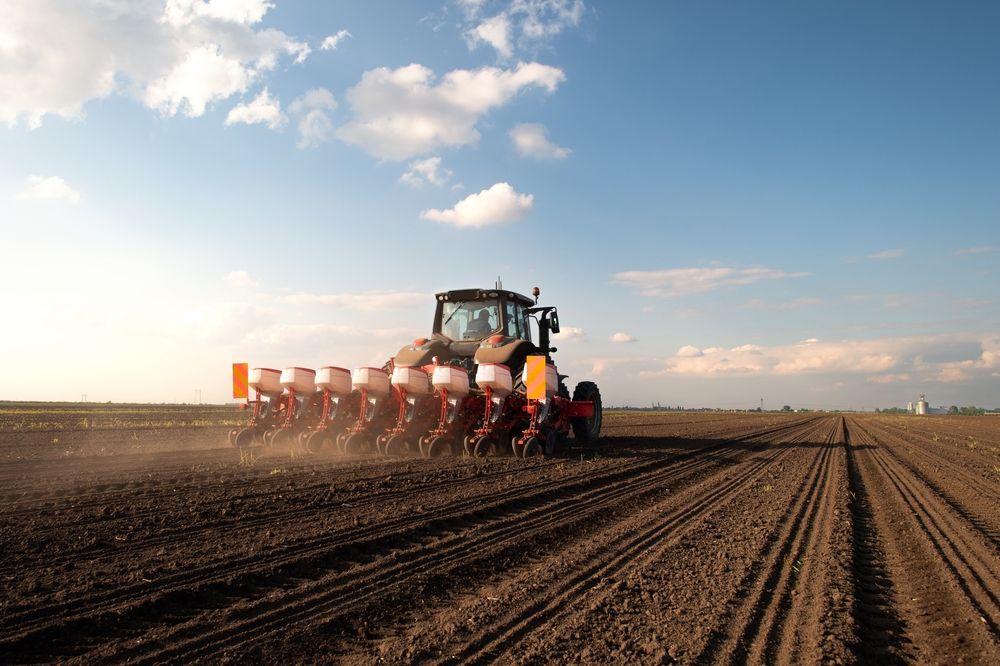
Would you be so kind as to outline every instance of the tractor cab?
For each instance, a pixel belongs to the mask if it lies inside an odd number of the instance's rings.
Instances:
[[[555,307],[535,307],[536,300],[518,293],[498,288],[488,289],[465,289],[443,292],[435,294],[436,306],[431,338],[419,338],[395,355],[394,364],[405,366],[427,366],[436,358],[438,363],[461,365],[471,372],[476,362],[490,362],[507,364],[515,374],[519,371],[527,355],[540,353],[549,356],[555,349],[549,346],[549,334],[558,332],[558,321]],[[530,322],[534,318],[538,323],[537,341],[533,337]]]
[[[452,346],[469,346],[471,355],[478,344],[488,337],[499,335],[531,342],[531,335],[528,319],[529,310],[533,305],[532,299],[513,292],[499,290],[465,289],[436,294],[437,305],[432,333],[450,342]]]

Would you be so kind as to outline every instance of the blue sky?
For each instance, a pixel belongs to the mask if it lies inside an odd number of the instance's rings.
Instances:
[[[1000,170],[999,8],[991,2],[964,6],[961,12],[939,3],[600,3],[554,0],[377,3],[244,0],[13,1],[0,8],[0,275],[7,286],[0,399],[190,400],[227,400],[229,362],[269,366],[380,363],[408,340],[429,332],[435,290],[491,284],[499,273],[508,287],[527,293],[535,284],[561,312],[560,372],[600,382],[607,403],[754,406],[866,407],[900,405],[925,392],[931,403],[1000,405]]]

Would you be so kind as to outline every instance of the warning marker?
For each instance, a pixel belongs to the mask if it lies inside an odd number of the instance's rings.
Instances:
[[[535,355],[526,357],[525,374],[526,379],[525,383],[527,391],[527,399],[542,400],[546,398],[546,356]]]
[[[233,398],[238,399],[244,399],[248,398],[248,363],[232,363],[233,390]]]

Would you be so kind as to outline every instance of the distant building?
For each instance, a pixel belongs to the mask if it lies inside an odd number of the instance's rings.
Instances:
[[[929,407],[928,403],[925,398],[924,394],[920,394],[920,399],[916,402],[915,409],[915,413],[918,415],[925,415],[929,413]]]
[[[906,408],[907,412],[912,414],[915,410],[913,402],[908,402]]]

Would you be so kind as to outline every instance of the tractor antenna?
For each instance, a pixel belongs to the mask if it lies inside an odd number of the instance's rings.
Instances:
[[[498,275],[497,278],[496,283],[496,287],[494,287],[498,290],[502,290],[502,280],[500,275]]]

